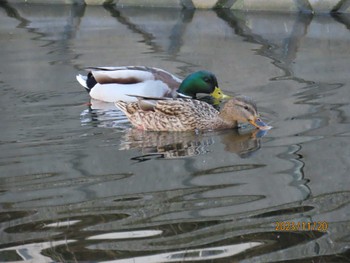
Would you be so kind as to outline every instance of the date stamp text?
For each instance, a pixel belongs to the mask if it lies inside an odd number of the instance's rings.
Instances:
[[[275,230],[278,231],[315,231],[326,232],[328,229],[329,224],[325,221],[307,222],[301,222],[285,221],[281,221],[279,222],[275,222]]]

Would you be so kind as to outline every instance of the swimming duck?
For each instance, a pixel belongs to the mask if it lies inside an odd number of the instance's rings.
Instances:
[[[271,128],[260,120],[256,105],[250,97],[238,96],[228,100],[223,106],[220,112],[209,104],[203,101],[188,99],[174,99],[150,100],[139,98],[138,102],[132,102],[116,101],[116,106],[124,112],[132,124],[138,129],[152,131],[178,131],[201,130],[214,130],[221,129],[238,128],[238,122],[244,123],[248,122],[259,129],[266,130]]]
[[[201,70],[193,73],[186,77],[183,81],[169,72],[157,68],[140,66],[130,66],[126,67],[93,67],[87,68],[88,72],[87,77],[80,74],[76,76],[77,81],[89,92],[91,98],[102,101],[109,102],[115,102],[119,100],[126,101],[137,101],[135,96],[152,97],[168,97],[173,98],[180,97],[193,99],[197,98],[197,94],[206,94],[217,100],[228,98],[230,97],[225,95],[218,86],[217,80],[214,74],[208,71]]]

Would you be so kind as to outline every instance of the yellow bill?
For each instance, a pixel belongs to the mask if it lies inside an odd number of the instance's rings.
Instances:
[[[232,97],[230,96],[229,96],[223,93],[221,89],[219,87],[215,87],[214,91],[210,94],[213,98],[220,100],[224,99],[228,99]]]

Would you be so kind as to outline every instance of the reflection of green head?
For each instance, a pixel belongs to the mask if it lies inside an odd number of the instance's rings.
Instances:
[[[189,96],[192,98],[196,98],[196,93],[208,94],[217,99],[221,99],[225,97],[225,96],[219,88],[216,77],[213,73],[207,71],[201,70],[203,71],[198,71],[191,74],[184,79],[177,91],[179,95]]]

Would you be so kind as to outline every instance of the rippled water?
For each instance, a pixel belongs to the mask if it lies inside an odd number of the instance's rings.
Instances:
[[[346,16],[324,16],[253,13],[234,13],[230,11],[201,11],[165,9],[118,9],[107,6],[98,7],[47,5],[13,5],[2,1],[0,5],[0,81],[1,109],[0,168],[0,262],[238,262],[349,262],[350,226],[350,157],[350,101],[349,77],[350,59],[350,18]],[[188,133],[152,133],[133,130],[122,114],[112,105],[89,101],[88,95],[74,78],[85,66],[145,65],[160,67],[183,77],[189,73],[202,68],[215,72],[224,91],[230,94],[244,94],[255,98],[265,120],[274,127],[265,135],[246,127],[239,131]]]

